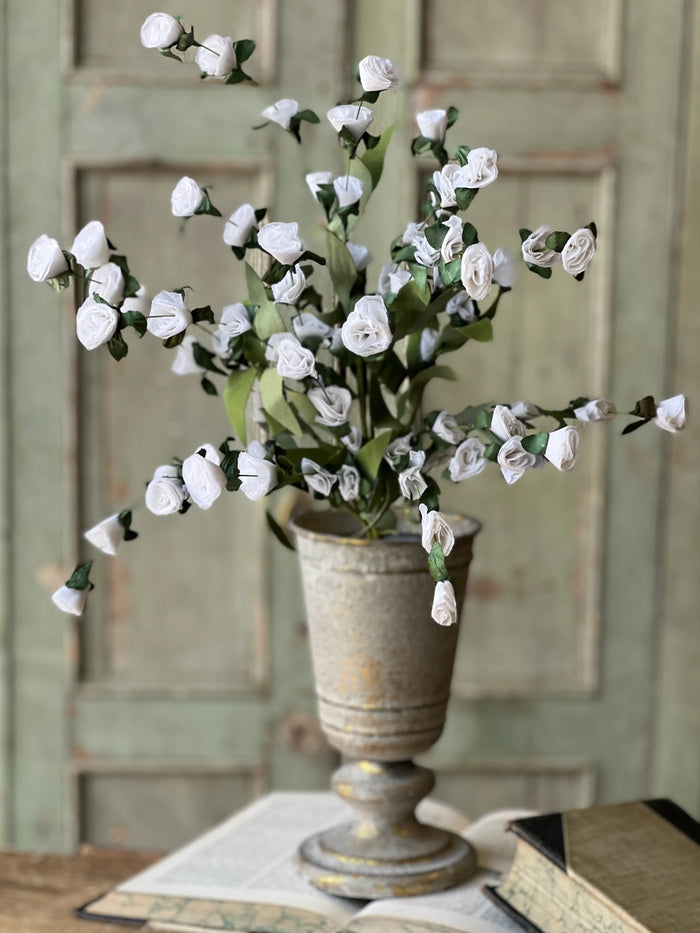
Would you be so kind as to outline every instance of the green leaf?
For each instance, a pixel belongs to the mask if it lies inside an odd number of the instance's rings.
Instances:
[[[549,279],[552,275],[552,271],[551,267],[543,267],[535,265],[531,263],[526,263],[528,269],[532,272],[541,277],[545,279]]]
[[[128,311],[121,314],[122,327],[133,327],[137,332],[139,337],[143,337],[147,330],[147,319],[141,312],[135,311]]]
[[[443,581],[449,579],[449,575],[447,571],[443,549],[439,542],[435,541],[432,546],[428,559],[428,563],[430,574],[436,582]]]
[[[570,238],[570,234],[563,231],[554,231],[547,236],[545,240],[545,245],[546,249],[553,250],[560,253]]]
[[[468,160],[468,156],[470,151],[470,147],[463,145],[456,148],[454,156],[460,164],[462,166],[466,165]]]
[[[478,193],[479,189],[465,188],[457,188],[455,192],[457,206],[460,211],[466,211]]]
[[[381,135],[378,142],[372,149],[369,149],[359,158],[369,171],[371,176],[373,188],[376,188],[382,173],[385,155],[389,143],[393,132],[393,126],[389,126]]]
[[[93,588],[93,584],[89,581],[89,574],[94,560],[90,560],[80,564],[76,567],[71,576],[66,582],[65,585],[71,588],[81,590]]]
[[[266,514],[267,523],[272,532],[277,539],[283,546],[293,551],[297,550],[277,521],[273,517],[269,510]]]
[[[202,375],[201,382],[201,386],[206,394],[214,396],[218,394],[217,389],[214,383],[206,377]]]
[[[379,373],[379,377],[383,383],[392,394],[397,392],[406,375],[406,370],[401,361],[394,351],[386,351]]]
[[[245,406],[257,374],[254,368],[233,371],[229,376],[223,394],[224,402],[230,421],[239,440],[244,447],[247,443],[247,437],[245,415]]]
[[[478,234],[474,225],[469,222],[464,222],[462,234],[462,240],[465,247],[468,247],[478,242]]]
[[[108,351],[113,358],[118,361],[124,358],[128,353],[128,346],[123,337],[120,331],[117,331],[107,344]]]
[[[427,227],[424,231],[424,234],[429,244],[435,249],[440,249],[445,238],[448,232],[448,228],[442,223],[438,223]]]
[[[327,231],[326,236],[326,256],[328,268],[335,292],[344,308],[348,308],[351,290],[357,276],[357,272],[355,268],[351,257],[344,243],[332,233]]]
[[[312,426],[316,424],[315,419],[318,414],[318,412],[306,394],[287,389],[287,399],[296,413],[303,421]]]
[[[421,289],[416,282],[412,280],[407,283],[400,291],[391,306],[393,317],[393,331],[395,340],[398,340],[417,329],[423,327],[422,321],[430,296],[428,289]],[[434,313],[427,313],[428,320],[432,317]]]
[[[303,432],[293,410],[285,398],[283,380],[275,368],[269,367],[262,374],[260,378],[261,400],[263,409],[277,422],[293,434],[300,436]]]
[[[205,321],[211,324],[215,324],[214,315],[211,306],[207,306],[194,309],[191,311],[193,323],[198,323]]]
[[[262,281],[249,264],[245,263],[245,270],[246,281],[250,303],[257,305],[257,310],[253,323],[254,331],[261,339],[266,340],[274,333],[285,331],[284,323],[274,303],[269,300],[265,287]]]
[[[204,369],[221,375],[225,375],[224,371],[213,362],[216,357],[214,353],[208,350],[200,344],[195,342],[192,347],[192,351],[194,360],[197,364]],[[216,394],[215,392],[209,394]]]
[[[233,42],[233,47],[236,57],[237,64],[240,65],[251,57],[256,47],[255,41],[251,39],[243,39]]]
[[[493,326],[490,319],[484,318],[483,319],[470,323],[459,329],[466,336],[479,342],[489,342],[493,340]]]
[[[630,414],[638,416],[648,421],[655,417],[656,413],[656,404],[653,396],[648,395],[637,401],[633,409]]]
[[[449,128],[455,123],[457,119],[459,114],[459,110],[453,106],[449,106],[447,112],[447,128]]]
[[[541,455],[545,453],[549,437],[549,433],[545,432],[529,435],[523,438],[522,443],[523,448],[530,453],[537,455]]]
[[[128,541],[136,539],[139,534],[131,529],[132,517],[132,511],[129,509],[124,509],[117,516],[118,523],[124,528],[124,541]]]
[[[375,437],[364,445],[359,451],[357,455],[357,459],[365,475],[370,479],[374,479],[377,475],[378,470],[391,439],[391,431],[385,431]]]
[[[640,421],[633,422],[629,424],[622,430],[621,434],[624,435],[631,433],[649,422],[646,420],[638,420]]]

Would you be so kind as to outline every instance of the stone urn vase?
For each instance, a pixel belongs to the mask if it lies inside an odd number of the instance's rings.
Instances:
[[[427,569],[427,558],[418,534],[402,533],[375,540],[352,536],[359,528],[352,516],[337,512],[317,512],[295,519],[291,525],[300,559],[320,723],[329,742],[344,755],[344,764],[333,774],[332,788],[355,809],[355,821],[326,830],[304,841],[299,852],[302,870],[315,886],[329,893],[363,899],[420,894],[441,890],[464,881],[475,869],[475,855],[467,843],[454,834],[420,823],[414,813],[416,805],[435,786],[432,771],[413,763],[412,758],[433,746],[443,730],[460,625],[441,627],[431,619],[434,583]],[[461,612],[474,537],[481,526],[474,520],[449,517],[457,541],[446,562]]]

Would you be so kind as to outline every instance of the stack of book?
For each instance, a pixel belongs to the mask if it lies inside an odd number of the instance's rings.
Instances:
[[[303,838],[350,816],[345,804],[330,793],[275,793],[260,799],[213,830],[78,910],[79,916],[183,933],[225,930],[254,933],[518,933],[524,929],[541,933],[700,933],[700,825],[669,800],[595,807],[539,817],[516,810],[491,813],[470,825],[452,809],[428,799],[419,806],[419,818],[461,834],[476,847],[480,872],[469,882],[447,891],[423,896],[377,900],[369,904],[326,895],[313,888],[296,869],[296,849]]]

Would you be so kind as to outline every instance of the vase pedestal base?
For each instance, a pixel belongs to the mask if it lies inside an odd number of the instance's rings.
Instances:
[[[329,894],[364,899],[420,895],[443,890],[467,880],[476,870],[476,856],[470,845],[461,836],[418,822],[413,813],[417,804],[432,788],[435,782],[432,772],[409,761],[383,763],[361,760],[344,765],[334,773],[333,787],[358,813],[356,821],[328,829],[309,838],[300,846],[299,857],[303,873],[316,887]]]

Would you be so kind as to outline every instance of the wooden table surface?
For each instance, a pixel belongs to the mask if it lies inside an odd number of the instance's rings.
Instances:
[[[151,853],[128,853],[105,850],[88,850],[75,856],[45,855],[8,852],[0,853],[0,933],[111,933],[128,928],[74,918],[73,910],[144,868],[161,856]]]

